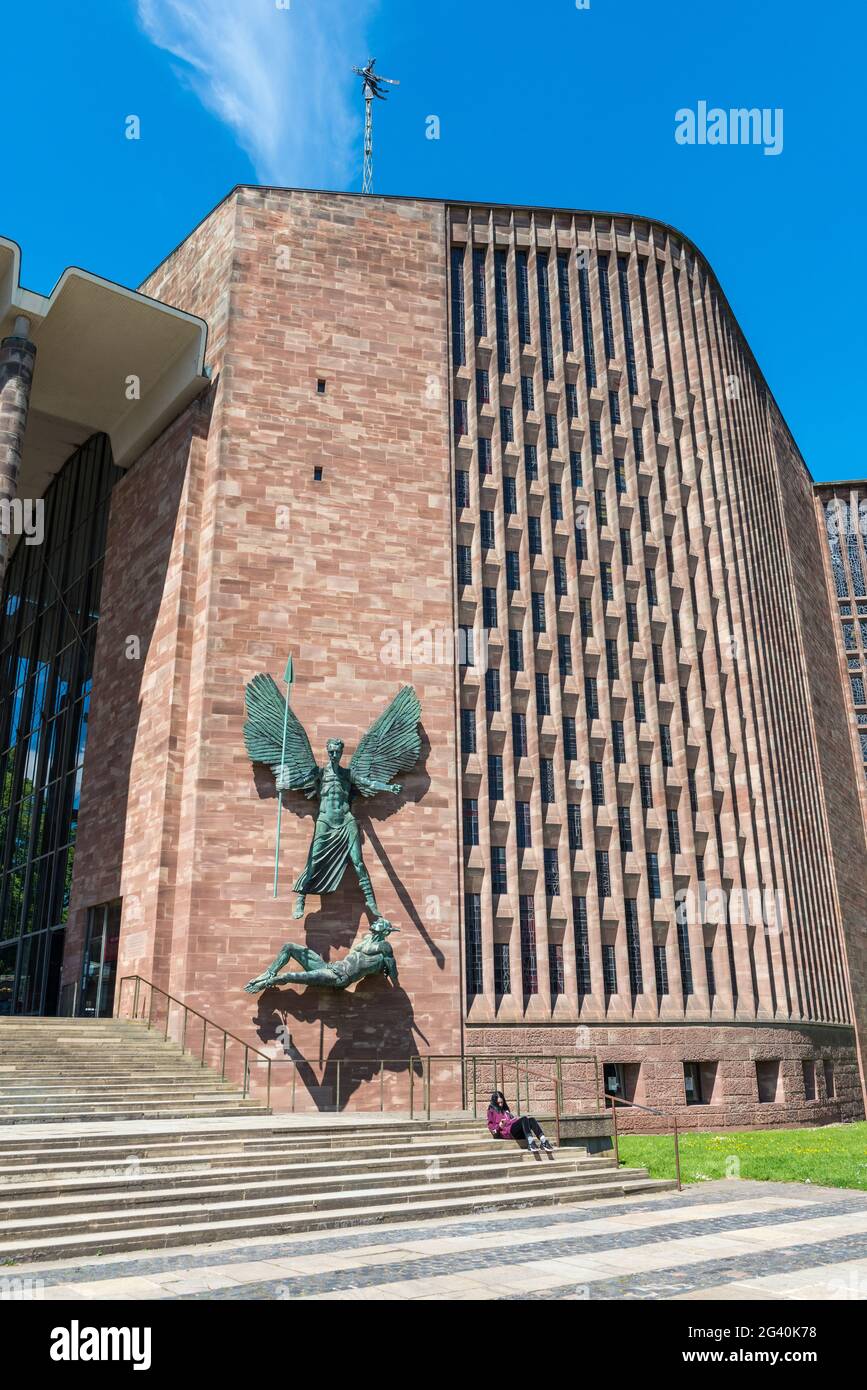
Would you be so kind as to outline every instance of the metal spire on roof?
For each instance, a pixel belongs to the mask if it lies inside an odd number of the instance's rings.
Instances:
[[[365,68],[353,67],[353,72],[363,79],[363,96],[365,104],[364,159],[362,194],[371,194],[373,187],[373,133],[372,104],[374,98],[385,100],[388,94],[382,90],[382,84],[400,85],[399,80],[386,78],[374,72],[376,58],[370,58]]]

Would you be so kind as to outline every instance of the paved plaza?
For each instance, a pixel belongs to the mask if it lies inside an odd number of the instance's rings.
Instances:
[[[361,1226],[328,1233],[101,1257],[84,1263],[72,1260],[18,1266],[0,1272],[8,1296],[63,1300],[332,1300],[718,1299],[737,1300],[867,1300],[867,1193],[794,1184],[724,1181],[692,1186],[683,1192],[431,1222],[379,1227]]]

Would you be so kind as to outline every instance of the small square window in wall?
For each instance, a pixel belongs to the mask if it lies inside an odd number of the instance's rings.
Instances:
[[[314,481],[321,482],[323,478],[323,466],[314,466],[313,475]]]
[[[326,394],[326,379],[320,377],[317,381],[317,394]]]
[[[709,1105],[717,1102],[717,1062],[683,1062],[685,1102],[689,1105]]]
[[[780,1061],[776,1060],[756,1061],[756,1069],[758,1092],[758,1099],[760,1103],[774,1103],[783,1100]]]

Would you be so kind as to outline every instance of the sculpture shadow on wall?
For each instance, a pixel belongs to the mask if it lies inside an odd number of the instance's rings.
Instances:
[[[445,968],[445,959],[441,950],[431,938],[413,901],[394,868],[377,833],[373,828],[373,822],[383,822],[399,812],[405,803],[419,803],[430,788],[431,780],[427,770],[427,760],[431,750],[431,745],[423,724],[419,725],[421,741],[421,751],[417,764],[404,783],[398,797],[383,795],[365,804],[362,798],[356,798],[353,803],[353,809],[361,829],[363,840],[367,840],[373,848],[382,867],[388,877],[406,915],[428,947],[439,971]]]
[[[380,975],[366,977],[347,990],[285,987],[267,989],[258,998],[258,1009],[253,1021],[263,1045],[281,1040],[286,1063],[297,1066],[296,1086],[299,1096],[305,1089],[319,1111],[344,1110],[358,1088],[379,1078],[382,1069],[390,1109],[409,1107],[409,1071],[422,1078],[422,1063],[415,1060],[422,1045],[427,1051],[428,1041],[414,1023],[413,1006],[404,989]],[[307,942],[327,960],[333,949],[351,945],[361,928],[345,924],[354,914],[326,911],[308,917]],[[293,1038],[293,1022],[304,1027],[305,1034],[319,1025],[319,1053],[305,1056]],[[281,1081],[281,1059],[274,1062],[275,1081]],[[337,1035],[326,1043],[326,1032]],[[405,1075],[405,1083],[394,1080]]]

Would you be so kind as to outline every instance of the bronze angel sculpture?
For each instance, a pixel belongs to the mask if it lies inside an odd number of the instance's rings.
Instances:
[[[378,923],[381,919],[370,877],[362,859],[360,828],[351,808],[356,793],[368,799],[381,792],[401,793],[401,785],[392,781],[396,773],[411,769],[419,758],[421,746],[418,726],[422,710],[413,687],[404,685],[361,739],[348,767],[341,766],[344,745],[341,739],[332,738],[326,743],[327,763],[323,768],[317,765],[305,730],[270,674],[256,675],[245,689],[247,718],[244,728],[245,745],[252,761],[269,765],[275,775],[278,794],[294,789],[319,800],[319,811],[305,866],[294,885],[296,898],[292,916],[297,919],[304,916],[306,894],[329,894],[339,887],[348,861],[353,866],[369,912]]]

